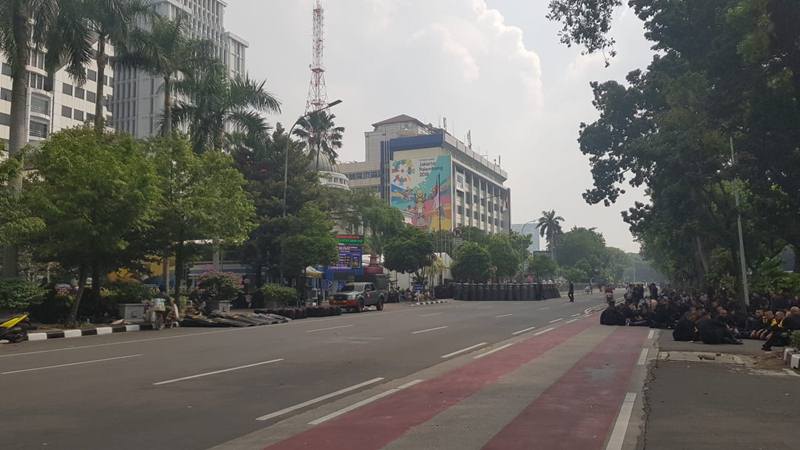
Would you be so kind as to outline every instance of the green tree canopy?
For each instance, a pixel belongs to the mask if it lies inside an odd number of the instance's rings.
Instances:
[[[509,278],[515,276],[519,270],[522,259],[522,255],[512,244],[511,238],[507,234],[501,233],[496,234],[492,234],[489,238],[488,244],[486,248],[489,253],[495,277],[499,279]]]
[[[384,264],[387,269],[403,273],[419,273],[424,267],[431,265],[433,254],[433,244],[428,234],[414,227],[408,226],[404,226],[400,232],[389,238],[384,248]]]
[[[209,240],[214,242],[239,244],[243,242],[255,226],[254,216],[255,209],[245,190],[245,179],[235,166],[231,157],[215,150],[198,155],[194,153],[187,138],[176,135],[153,139],[147,142],[147,151],[155,164],[157,179],[162,195],[157,206],[157,217],[150,242],[157,244],[159,248],[167,248],[176,255],[175,296],[179,294],[185,259],[186,242],[194,240]]]
[[[488,281],[490,277],[491,257],[490,253],[484,247],[477,243],[473,242],[466,242],[456,250],[456,256],[451,267],[451,271],[454,278],[460,281],[477,282],[484,282]]]
[[[300,210],[299,215],[287,217],[288,225],[288,231],[282,238],[281,242],[283,250],[282,267],[285,275],[292,277],[297,277],[302,275],[306,267],[310,265],[327,265],[333,263],[337,256],[337,244],[332,232],[333,224],[328,218],[326,214],[312,204],[308,204]]]
[[[160,195],[152,162],[145,156],[141,147],[132,137],[114,133],[107,133],[83,128],[63,131],[52,135],[34,156],[32,161],[36,171],[26,197],[45,225],[45,230],[37,237],[36,256],[41,260],[59,262],[63,267],[76,269],[79,275],[78,297],[72,307],[70,321],[74,322],[89,270],[100,268],[111,271],[142,259],[146,256],[132,251],[133,246],[152,225]],[[102,280],[96,279],[92,283],[99,284]]]
[[[537,281],[554,278],[558,271],[558,267],[555,261],[547,255],[540,253],[534,253],[528,260],[528,271],[533,274]]]

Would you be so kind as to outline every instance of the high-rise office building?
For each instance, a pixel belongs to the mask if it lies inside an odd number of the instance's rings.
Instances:
[[[51,80],[45,68],[45,52],[41,49],[31,49],[27,70],[29,79],[29,91],[27,115],[29,140],[35,142],[45,139],[51,134],[65,128],[75,127],[94,120],[98,76],[96,62],[93,58],[86,66],[87,78],[83,84],[79,84],[63,69],[57,71]],[[9,138],[12,89],[11,67],[7,63],[4,55],[0,54],[0,140],[7,142]],[[108,99],[113,97],[114,69],[106,66],[105,75],[105,87],[106,101],[104,112],[108,125],[113,119],[108,108]],[[113,48],[107,45],[106,53],[113,56]]]
[[[192,38],[210,41],[213,45],[215,56],[225,65],[231,78],[246,74],[246,51],[249,46],[248,42],[224,28],[224,14],[227,4],[221,0],[150,0],[154,9],[160,16],[175,20],[179,17],[183,17],[187,24],[187,32]],[[163,80],[143,70],[126,67],[118,67],[112,109],[114,113],[114,127],[140,138],[152,136],[158,133],[164,108]]]

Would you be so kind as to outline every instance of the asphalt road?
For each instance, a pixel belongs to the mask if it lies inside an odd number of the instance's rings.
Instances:
[[[3,448],[115,449],[208,448],[237,439],[350,394],[400,380],[455,359],[497,347],[508,340],[521,338],[583,318],[586,309],[603,305],[601,298],[579,294],[574,305],[561,298],[542,302],[457,302],[421,307],[388,304],[385,311],[295,321],[288,324],[240,329],[183,329],[98,336],[0,346],[0,384],[3,393],[0,411],[0,434]],[[321,398],[306,407],[302,403]]]

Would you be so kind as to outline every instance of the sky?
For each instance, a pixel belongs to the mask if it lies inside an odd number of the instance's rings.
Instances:
[[[371,124],[404,113],[436,126],[446,117],[448,132],[464,141],[471,130],[473,149],[493,160],[498,159],[510,175],[506,185],[512,189],[512,222],[522,223],[539,218],[543,210],[554,210],[565,219],[564,230],[577,226],[594,227],[605,236],[608,245],[634,252],[639,248],[619,213],[645,198],[642,191],[631,189],[612,206],[587,205],[580,195],[593,184],[588,159],[580,152],[577,140],[580,122],[592,122],[599,116],[592,103],[591,81],[622,80],[630,70],[646,67],[652,56],[649,43],[644,39],[642,24],[627,7],[616,12],[613,28],[618,54],[607,69],[602,55],[581,55],[581,48],[569,48],[558,41],[559,26],[545,19],[548,0],[322,0],[325,11],[325,66],[328,98],[344,100],[334,110],[337,124],[346,127],[341,161],[364,160],[364,132],[371,130]],[[250,43],[246,61],[250,77],[267,82],[267,87],[282,103],[282,113],[268,117],[269,122],[290,124],[305,111],[310,75],[313,0],[228,0],[224,26]]]

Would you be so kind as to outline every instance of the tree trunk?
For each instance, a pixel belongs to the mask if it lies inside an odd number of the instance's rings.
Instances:
[[[8,148],[9,156],[13,157],[19,154],[24,146],[28,143],[28,112],[29,96],[28,73],[26,69],[30,54],[30,48],[28,44],[31,36],[31,24],[29,18],[22,12],[25,8],[21,6],[15,10],[13,20],[13,40],[22,45],[16,45],[11,63],[12,69],[12,99],[10,107],[10,124]],[[18,276],[19,268],[18,248],[14,246],[9,246],[4,249],[3,256],[3,277],[13,278]],[[20,193],[22,188],[22,174],[18,173],[10,182],[11,194],[17,197]]]
[[[105,53],[106,45],[106,38],[103,34],[98,37],[97,47],[98,46],[96,59],[97,67],[97,88],[95,106],[95,115],[94,126],[97,132],[102,132],[105,127],[105,117],[103,109],[104,102],[105,70],[108,60],[108,59]]]
[[[85,265],[81,265],[79,269],[78,290],[75,300],[71,308],[67,321],[66,325],[70,326],[74,326],[77,321],[77,316],[79,307],[85,288],[87,276],[87,269]]]
[[[162,128],[162,135],[169,136],[172,132],[173,127],[172,108],[171,85],[172,85],[170,76],[164,76],[164,84],[163,88],[164,92],[164,122]]]
[[[91,268],[92,284],[91,294],[99,303],[100,295],[100,290],[102,285],[101,281],[102,273],[99,263],[94,263]]]
[[[175,259],[176,261],[174,273],[175,278],[174,287],[174,300],[178,303],[180,296],[180,292],[183,275],[184,256],[183,254],[184,246],[183,242],[178,242],[176,246],[175,255]]]
[[[700,237],[696,235],[695,238],[696,249],[698,254],[698,257],[701,263],[703,270],[703,274],[704,276],[708,273],[709,269],[708,261],[707,260],[705,254],[703,250],[702,243]]]

